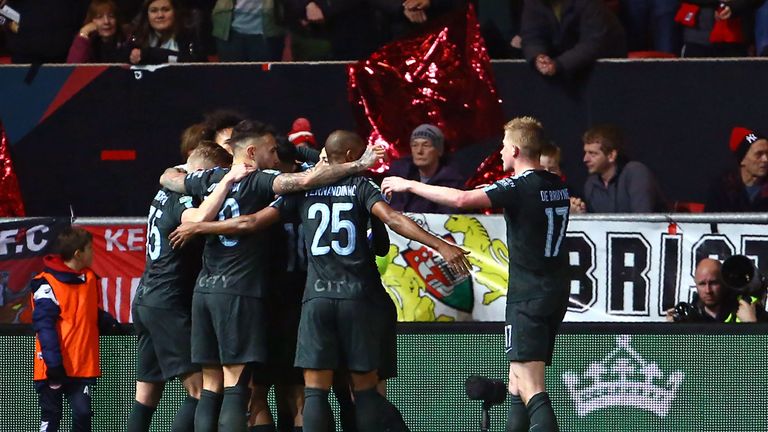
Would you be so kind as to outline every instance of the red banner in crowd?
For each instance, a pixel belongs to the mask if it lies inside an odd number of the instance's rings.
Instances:
[[[69,219],[37,218],[4,223],[0,223],[0,324],[31,323],[30,295],[29,284],[31,278],[43,269],[43,256],[51,252],[57,235],[65,227],[69,225]],[[146,226],[142,225],[94,225],[83,227],[93,234],[94,259],[92,268],[100,277],[99,283],[101,307],[123,323],[131,322],[130,304],[144,269],[145,259]]]

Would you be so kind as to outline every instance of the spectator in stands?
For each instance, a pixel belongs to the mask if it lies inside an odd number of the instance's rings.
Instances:
[[[705,207],[705,212],[759,212],[768,211],[768,139],[754,131],[740,127],[735,127],[732,131],[730,141],[730,148],[738,162],[738,169],[731,169],[715,181],[710,187]]]
[[[423,24],[433,20],[438,17],[448,12],[461,8],[465,8],[467,0],[408,0],[402,1],[380,0],[375,2],[377,10],[386,16],[387,36],[396,38],[413,31]]]
[[[223,147],[231,154],[233,153],[231,146],[227,142],[231,136],[233,128],[239,123],[246,119],[243,115],[237,111],[225,109],[220,109],[205,115],[204,125],[209,130],[214,131],[213,140],[218,144]]]
[[[355,1],[312,0],[284,0],[287,21],[292,30],[292,38],[295,31],[300,30],[296,33],[305,42],[305,46],[300,46],[295,59],[300,60],[358,60],[366,57],[379,47],[382,41],[380,37],[380,24],[376,14],[376,8],[367,2]],[[301,32],[303,28],[307,33]]]
[[[583,136],[584,152],[584,162],[590,174],[584,184],[584,204],[577,199],[572,200],[572,208],[583,209],[591,213],[641,213],[662,212],[668,210],[654,175],[643,163],[628,160],[624,150],[624,140],[622,132],[618,127],[611,125],[601,125],[590,128]]]
[[[693,303],[691,313],[683,317],[677,316],[677,322],[722,323],[731,323],[735,322],[752,323],[765,320],[764,311],[761,312],[757,306],[761,303],[749,303],[730,292],[723,284],[721,274],[722,265],[718,260],[706,258],[700,261],[695,269],[694,280],[696,287],[697,297]],[[666,319],[670,322],[675,321],[675,307],[666,311]]]
[[[178,0],[144,0],[136,31],[129,41],[132,47],[129,58],[131,64],[154,64],[184,62],[199,62],[206,61],[206,56],[202,51],[202,43],[197,38],[193,29],[189,29],[184,26],[184,11],[179,7]]]
[[[618,20],[601,0],[525,0],[523,10],[521,29],[522,48],[525,59],[543,76],[571,75],[590,67],[598,58],[615,57],[626,57],[626,41],[624,31]]]
[[[561,157],[561,151],[559,147],[553,144],[549,144],[542,147],[540,157],[540,165],[547,171],[557,175],[564,179],[564,176],[560,167]]]
[[[275,6],[276,2],[264,0],[241,0],[234,2],[230,0],[217,0],[212,13],[213,29],[219,60],[223,62],[273,62],[282,60],[285,41],[285,30],[277,24],[275,13]]]
[[[67,63],[117,63],[124,62],[127,57],[127,49],[122,31],[121,24],[118,20],[117,7],[113,0],[92,0],[86,16],[84,25],[72,42],[67,59]]]
[[[749,39],[746,34],[745,20],[750,20],[760,0],[687,0],[681,3],[678,21],[683,27],[683,45],[682,57],[744,57],[748,55]]]
[[[18,33],[6,32],[8,48],[13,63],[64,63],[66,59],[73,38],[82,26],[90,0],[73,0],[69,1],[55,0],[8,0],[7,5],[17,11],[22,16]]]
[[[629,51],[659,51],[679,55],[681,47],[681,30],[674,20],[679,5],[676,0],[619,0],[619,14],[627,35],[627,46]]]
[[[478,18],[481,28],[481,32],[490,56],[495,59],[504,58],[522,58],[522,40],[520,36],[523,1],[477,0],[477,7]]]
[[[463,189],[464,181],[460,174],[447,164],[444,155],[444,137],[442,132],[438,127],[428,124],[422,124],[413,130],[410,141],[411,157],[405,157],[393,163],[388,174],[432,185]],[[455,208],[440,205],[411,193],[393,193],[390,205],[398,211],[418,213],[456,213]]]
[[[754,32],[755,42],[755,51],[757,56],[768,56],[768,1],[763,0],[762,3],[755,12]]]

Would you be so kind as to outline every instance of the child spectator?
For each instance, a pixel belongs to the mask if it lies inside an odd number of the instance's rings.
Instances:
[[[58,431],[62,415],[62,396],[66,397],[72,409],[73,430],[90,431],[92,418],[90,387],[101,373],[99,363],[99,331],[119,329],[118,321],[99,308],[98,276],[89,268],[93,260],[92,235],[82,228],[73,227],[65,230],[58,236],[57,254],[44,257],[45,268],[31,281],[33,326],[35,332],[34,381],[41,411],[41,431]]]

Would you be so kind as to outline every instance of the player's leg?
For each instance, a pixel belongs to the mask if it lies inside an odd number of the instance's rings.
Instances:
[[[218,294],[219,301],[213,314],[220,346],[220,357],[224,365],[224,394],[219,421],[219,430],[237,432],[247,430],[248,415],[248,404],[251,398],[252,365],[256,363],[263,364],[267,363],[266,314],[263,299],[236,295]],[[266,389],[261,389],[256,392],[256,407],[267,407],[266,396]],[[268,422],[265,426],[273,424],[268,416]]]
[[[41,418],[40,431],[51,432],[58,432],[62,416],[63,404],[63,389],[61,385],[52,389],[47,380],[35,382],[35,387],[38,394],[38,398],[41,414]]]
[[[299,327],[295,366],[304,369],[304,377],[305,387],[304,391],[303,428],[305,432],[328,431],[332,415],[328,398],[329,391],[333,381],[333,372],[339,365],[339,343],[336,330],[336,313],[338,300],[322,298],[314,298],[305,302],[302,308]]]
[[[525,403],[521,397],[517,378],[513,371],[512,364],[510,361],[509,372],[509,378],[508,393],[509,406],[507,417],[506,432],[528,432],[530,423],[529,417],[526,408]],[[520,323],[519,310],[523,303],[519,302],[511,302],[506,305],[506,322],[504,330],[505,349],[508,359],[517,359],[519,356],[520,343],[517,333],[520,329]]]
[[[220,360],[218,342],[212,319],[211,310],[213,294],[196,292],[193,296],[192,307],[191,353],[193,362],[202,365],[202,383],[203,387],[197,407],[195,411],[194,424],[194,432],[217,432],[218,422],[223,396],[223,374]]]
[[[145,432],[149,431],[152,419],[164,387],[164,382],[152,335],[149,328],[145,324],[152,323],[151,310],[141,305],[134,305],[133,312],[134,324],[138,338],[137,345],[136,378],[136,386],[135,399],[129,416],[127,432]]]
[[[399,410],[377,391],[379,379],[378,367],[381,361],[382,340],[383,334],[381,320],[375,319],[371,320],[370,317],[377,317],[376,304],[361,300],[345,300],[339,302],[339,309],[337,323],[346,364],[350,372],[355,403],[357,424],[359,432],[386,430],[394,432],[408,431]]]
[[[333,370],[305,369],[304,374],[305,387],[304,390],[304,406],[303,410],[304,432],[332,432],[329,428],[329,421],[332,417],[332,412],[328,397],[330,389],[333,383]]]
[[[204,365],[202,368],[202,380],[203,386],[194,416],[194,428],[195,432],[216,432],[218,429],[218,421],[222,404],[224,383],[222,367],[218,365]]]
[[[348,371],[345,369],[336,371],[334,375],[333,388],[333,392],[339,405],[339,414],[341,427],[343,432],[358,432],[357,428],[355,406],[352,393],[352,386]]]
[[[506,432],[528,432],[530,423],[525,404],[520,396],[520,394],[517,379],[512,369],[512,363],[510,363],[509,370],[508,400],[510,404],[507,416]]]
[[[91,407],[90,385],[86,382],[81,382],[78,380],[74,380],[68,383],[63,386],[65,394],[72,411],[72,426],[71,431],[76,432],[90,432],[93,414]]]
[[[252,366],[253,370],[253,374],[250,387],[250,399],[248,405],[248,418],[247,423],[249,432],[273,432],[276,430],[272,415],[267,400],[268,391],[271,386],[268,379],[271,369],[259,364]]]
[[[195,414],[201,395],[203,383],[202,372],[197,371],[179,376],[179,378],[187,392],[185,399],[180,407],[177,411],[171,427],[171,432],[180,432],[194,430],[194,420]]]
[[[291,385],[281,384],[275,386],[275,394],[278,416],[278,432],[302,432],[303,428],[304,385]]]

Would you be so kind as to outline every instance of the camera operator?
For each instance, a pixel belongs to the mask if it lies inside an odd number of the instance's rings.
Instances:
[[[732,323],[736,322],[747,323],[757,322],[760,314],[760,321],[765,321],[763,308],[758,308],[759,302],[750,303],[734,293],[723,285],[721,272],[722,264],[715,259],[705,258],[700,261],[695,269],[694,280],[698,296],[693,303],[682,303],[666,311],[666,319],[670,322],[703,323]]]

